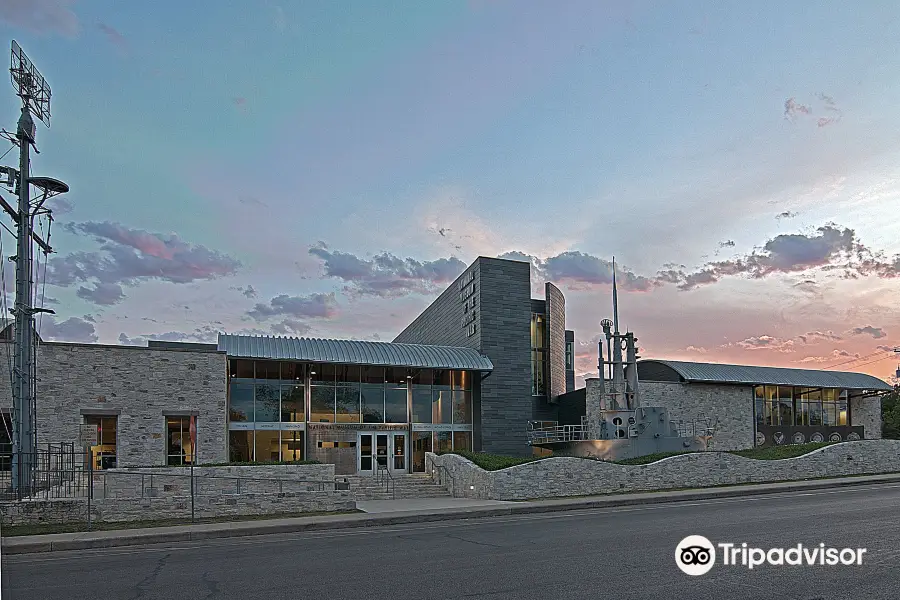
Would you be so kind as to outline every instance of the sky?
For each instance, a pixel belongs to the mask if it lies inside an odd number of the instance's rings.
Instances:
[[[898,367],[900,270],[898,209],[900,172],[900,4],[888,1],[799,3],[474,0],[427,2],[200,1],[0,0],[0,39],[16,39],[53,88],[51,129],[39,124],[32,172],[65,180],[72,191],[51,201],[53,254],[37,266],[37,301],[57,313],[39,317],[43,339],[141,345],[150,339],[214,342],[217,332],[390,340],[479,255],[531,261],[536,298],[551,280],[567,294],[567,327],[575,330],[578,374],[594,372],[599,322],[610,315],[611,258],[616,256],[621,322],[637,334],[642,357],[863,371],[889,379]],[[21,104],[10,87],[0,97],[6,130],[14,129]],[[5,255],[14,253],[11,233],[0,230]],[[12,289],[12,268],[3,260],[5,292]],[[15,150],[0,162],[15,165]]]

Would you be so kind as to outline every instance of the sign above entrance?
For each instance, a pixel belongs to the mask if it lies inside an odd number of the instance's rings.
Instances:
[[[307,427],[310,431],[319,429],[324,430],[354,430],[377,431],[404,431],[408,430],[409,426],[405,424],[379,424],[365,423],[359,424],[355,423],[351,424],[345,423],[309,423]]]

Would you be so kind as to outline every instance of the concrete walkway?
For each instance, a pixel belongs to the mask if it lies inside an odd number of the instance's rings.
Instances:
[[[515,502],[477,499],[446,497],[442,498],[427,498],[357,501],[357,508],[363,512],[372,514],[397,513],[416,511],[441,511],[472,507],[486,507],[519,504]]]
[[[701,489],[606,495],[602,496],[550,499],[521,502],[502,502],[415,509],[406,503],[408,510],[373,513],[362,513],[191,525],[138,529],[11,537],[2,537],[2,554],[14,554],[91,549],[222,538],[404,524],[589,509],[597,509],[673,502],[696,501],[815,490],[852,486],[900,484],[900,474],[878,475],[778,483],[743,485]]]

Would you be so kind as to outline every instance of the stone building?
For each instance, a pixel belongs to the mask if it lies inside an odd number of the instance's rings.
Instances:
[[[712,423],[716,432],[710,444],[711,449],[728,450],[795,443],[881,438],[880,395],[893,390],[891,386],[875,377],[860,373],[645,359],[637,362],[641,406],[656,406],[668,409],[670,419],[678,421],[686,428]],[[560,397],[560,424],[578,425],[587,410],[586,405],[599,402],[599,379],[589,378],[585,389]]]

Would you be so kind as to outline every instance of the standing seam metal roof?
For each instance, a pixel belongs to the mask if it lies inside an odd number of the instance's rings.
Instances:
[[[788,385],[801,387],[838,388],[854,390],[868,390],[893,391],[892,386],[873,376],[861,373],[802,369],[741,365],[690,362],[667,360],[648,359],[639,361],[638,365],[646,363],[657,363],[667,366],[677,372],[679,376],[688,382],[722,383],[756,385]]]
[[[310,362],[449,369],[487,371],[493,371],[493,365],[489,358],[470,348],[351,340],[232,335],[220,334],[218,338],[218,350],[226,353],[229,357],[305,361]]]

